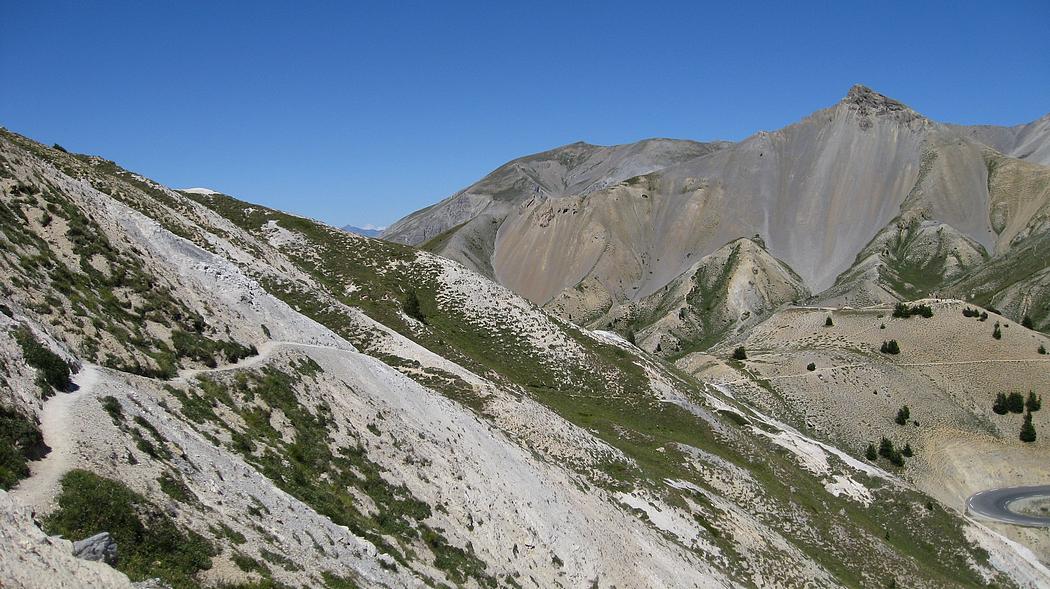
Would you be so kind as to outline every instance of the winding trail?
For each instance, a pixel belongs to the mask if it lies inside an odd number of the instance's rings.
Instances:
[[[817,374],[846,369],[859,368],[870,366],[885,366],[918,367],[941,366],[968,365],[1010,363],[1050,363],[1050,358],[1036,358],[1034,359],[994,359],[927,362],[905,362],[885,364],[871,362],[846,364],[819,368],[813,371],[809,371],[793,374],[764,377],[750,373],[753,378],[743,378],[715,383],[711,380],[711,384],[737,384],[750,381],[756,378],[768,381],[801,378]]]
[[[77,389],[71,392],[58,392],[44,403],[40,416],[40,427],[44,442],[52,450],[41,460],[30,462],[30,475],[10,491],[11,496],[39,511],[45,510],[57,495],[61,477],[75,466],[75,446],[70,428],[73,416],[77,414],[77,405],[87,400],[93,400],[98,396],[97,385],[106,378],[104,372],[122,373],[117,371],[85,363],[72,379]],[[209,369],[185,369],[180,371],[177,377],[167,382],[176,383],[186,383],[202,374],[250,368],[266,361],[278,350],[284,348],[309,348],[342,351],[352,351],[336,347],[285,341],[267,341],[258,346],[258,354],[236,363]]]
[[[1050,497],[1050,485],[1010,487],[981,491],[973,495],[967,500],[966,508],[969,513],[1000,522],[1029,527],[1050,527],[1050,517],[1042,517],[1023,514],[1010,510],[1011,504],[1024,499],[1039,497]]]
[[[58,488],[61,477],[70,470],[74,460],[73,451],[67,426],[75,404],[86,398],[93,398],[95,394],[94,390],[100,378],[99,368],[91,364],[84,364],[72,380],[78,389],[71,392],[57,392],[45,402],[40,418],[40,428],[44,441],[50,448],[50,452],[41,460],[30,462],[30,476],[22,481],[9,492],[13,497],[39,510],[53,498]]]

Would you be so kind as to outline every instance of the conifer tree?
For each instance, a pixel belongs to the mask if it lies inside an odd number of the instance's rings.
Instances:
[[[1027,412],[1025,415],[1023,424],[1018,438],[1023,442],[1028,443],[1034,442],[1036,439],[1036,431],[1032,422],[1032,416],[1031,412]]]

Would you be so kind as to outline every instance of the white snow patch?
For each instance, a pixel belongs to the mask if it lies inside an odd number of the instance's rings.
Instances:
[[[179,189],[179,191],[187,193],[206,195],[212,195],[221,194],[218,192],[207,188],[199,187],[195,187],[193,188]]]

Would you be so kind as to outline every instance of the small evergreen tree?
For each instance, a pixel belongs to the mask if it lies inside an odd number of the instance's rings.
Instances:
[[[1034,392],[1030,391],[1025,403],[1025,407],[1030,413],[1037,411],[1041,408],[1041,396],[1036,396]]]
[[[816,367],[816,364],[814,363],[809,363],[807,366],[807,370],[810,371],[815,371]]]
[[[414,318],[422,323],[426,324],[426,317],[422,310],[418,296],[415,290],[411,290],[407,296],[403,308],[405,314],[410,317]]]
[[[1024,412],[1025,404],[1025,397],[1019,392],[1011,392],[1007,398],[1007,407],[1010,412],[1018,414]]]
[[[901,449],[901,454],[905,457],[912,457],[914,454],[912,449],[910,445],[906,443],[902,450]]]
[[[625,336],[626,341],[632,344],[636,344],[636,335],[634,329],[629,329]]]
[[[736,348],[733,352],[732,358],[736,360],[742,361],[747,359],[746,349],[742,346]]]
[[[988,313],[986,312],[981,312],[979,319],[982,322],[987,320],[988,318]]]
[[[825,325],[826,327],[830,327],[834,326],[834,323],[831,316],[826,317]]]
[[[999,415],[1004,415],[1009,412],[1009,409],[1006,395],[1000,392],[997,395],[992,407],[993,412]]]
[[[898,342],[895,340],[891,340],[887,342],[885,340],[880,348],[880,351],[885,354],[899,354],[900,350]]]
[[[889,458],[895,453],[895,449],[893,443],[887,437],[883,436],[880,441],[878,452],[879,456],[885,458]]]
[[[898,318],[907,318],[911,316],[911,311],[907,305],[902,302],[898,302],[895,306],[891,317]]]
[[[1000,325],[997,321],[994,326],[993,334],[993,338],[998,340],[1001,339],[1002,335],[1000,328]]]
[[[1045,345],[1041,344],[1038,349],[1038,353],[1041,355],[1046,355],[1047,351]]]
[[[866,450],[866,457],[868,460],[873,462],[877,460],[877,453],[874,444],[869,443]]]
[[[907,424],[907,422],[910,416],[910,411],[907,405],[900,407],[895,420],[897,424],[902,426]]]
[[[1019,434],[1019,438],[1022,442],[1029,443],[1036,441],[1036,431],[1032,422],[1032,416],[1031,412],[1027,412],[1025,415],[1023,424]]]
[[[1033,323],[1031,319],[1027,314],[1023,318],[1021,323],[1023,327],[1030,329],[1033,329]]]

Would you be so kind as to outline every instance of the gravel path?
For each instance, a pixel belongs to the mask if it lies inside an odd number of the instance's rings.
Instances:
[[[40,428],[45,442],[52,450],[42,459],[30,463],[30,476],[19,483],[10,493],[15,498],[38,509],[50,502],[56,494],[60,478],[70,469],[73,462],[73,449],[69,443],[67,424],[76,404],[85,399],[94,398],[96,386],[100,378],[98,367],[85,363],[73,379],[78,389],[69,393],[58,392],[45,403],[42,411]]]

